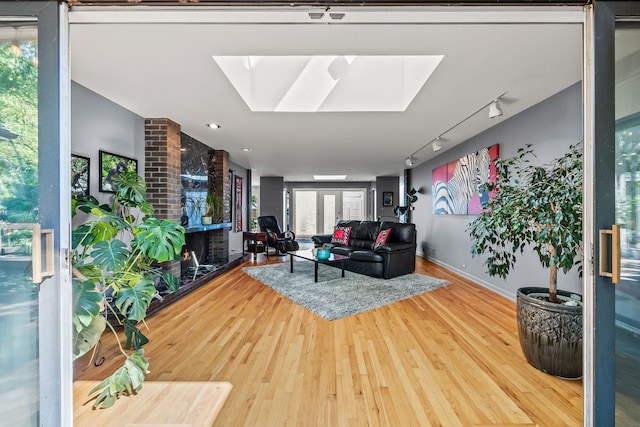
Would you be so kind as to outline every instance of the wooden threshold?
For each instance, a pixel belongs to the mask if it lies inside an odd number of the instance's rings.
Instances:
[[[582,382],[562,380],[538,371],[527,363],[520,349],[517,333],[515,303],[422,258],[417,258],[417,272],[451,281],[448,286],[361,314],[330,322],[322,319],[243,273],[241,266],[285,262],[289,259],[259,255],[257,261],[249,260],[149,317],[145,355],[150,359],[150,372],[146,381],[219,381],[232,383],[233,389],[213,425],[226,426],[338,426],[343,425],[394,426],[582,426]],[[101,367],[94,367],[88,355],[76,362],[76,380],[99,380],[123,362],[113,338],[105,334],[102,353],[107,359]],[[111,410],[118,411],[119,401]]]

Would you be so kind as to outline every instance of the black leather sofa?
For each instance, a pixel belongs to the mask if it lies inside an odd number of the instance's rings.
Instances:
[[[350,237],[346,246],[339,244],[331,243],[332,234],[318,235],[312,237],[315,247],[328,246],[334,254],[347,255],[351,258],[345,262],[345,269],[357,273],[375,277],[387,279],[411,273],[415,270],[416,246],[416,232],[414,224],[390,222],[341,220],[335,226],[340,227],[351,227]],[[374,249],[375,242],[379,232],[386,229],[391,229],[390,234],[385,244]]]

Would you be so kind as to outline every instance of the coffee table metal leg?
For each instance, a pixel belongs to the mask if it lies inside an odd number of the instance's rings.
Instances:
[[[314,261],[314,282],[318,282],[318,261]]]
[[[290,272],[293,273],[293,255],[290,254]]]
[[[344,260],[344,258],[341,262],[341,271],[343,279],[345,277]]]

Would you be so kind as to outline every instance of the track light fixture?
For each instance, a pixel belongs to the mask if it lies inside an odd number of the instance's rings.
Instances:
[[[493,118],[504,115],[502,110],[498,99],[496,99],[490,104],[489,109],[489,118]]]
[[[412,167],[414,163],[413,164],[413,160],[412,156],[408,156],[405,160],[405,163],[407,167]]]
[[[431,145],[434,152],[436,152],[442,149],[442,142],[444,135],[445,135],[475,115],[489,107],[489,117],[492,118],[503,115],[503,112],[499,103],[500,99],[508,93],[506,90],[487,103],[443,132],[438,136],[428,142],[410,155],[405,160],[406,165],[409,167],[413,166],[413,156],[415,155],[428,146]]]

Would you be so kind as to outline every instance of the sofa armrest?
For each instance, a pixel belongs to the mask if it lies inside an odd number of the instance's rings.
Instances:
[[[408,250],[413,249],[415,250],[415,246],[413,243],[403,242],[398,242],[396,243],[388,243],[381,246],[375,249],[375,252],[383,252],[389,253],[399,251],[404,251]]]
[[[313,241],[315,246],[321,246],[321,245],[326,243],[330,243],[333,235],[331,234],[326,234],[322,235],[315,235],[311,237],[312,241]]]
[[[410,273],[415,272],[416,252],[416,246],[412,243],[402,242],[386,244],[376,249],[375,253],[380,254],[383,258],[383,277],[386,279],[399,276]]]

